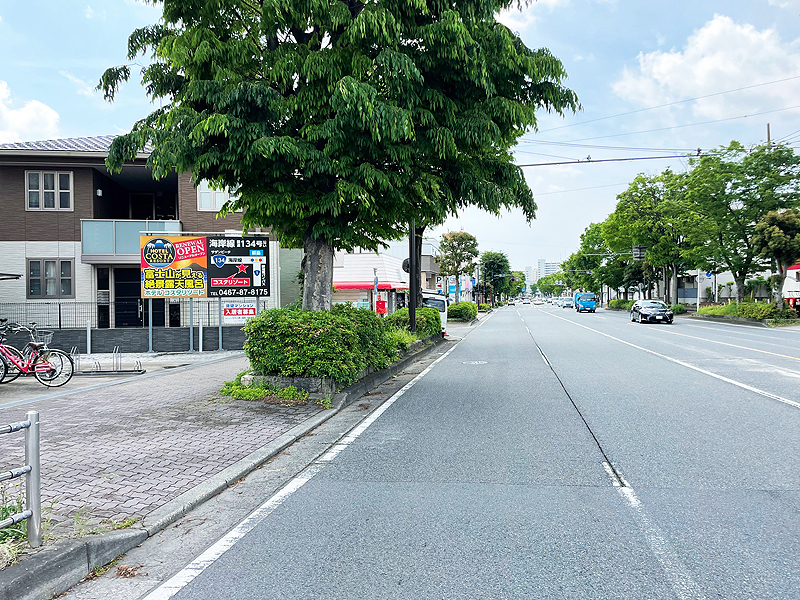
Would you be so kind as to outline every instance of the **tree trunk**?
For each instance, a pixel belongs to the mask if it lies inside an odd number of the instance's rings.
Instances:
[[[737,302],[742,303],[744,299],[745,289],[745,277],[734,274],[734,279],[737,289]]]
[[[457,275],[456,276],[456,293],[455,302],[457,305],[460,301],[461,288],[460,287],[460,279],[461,275],[459,274]]]
[[[333,266],[334,248],[324,240],[311,238],[308,233],[304,238],[304,250],[303,269],[304,279],[302,303],[302,308],[310,310],[330,310],[332,305],[333,281]]]

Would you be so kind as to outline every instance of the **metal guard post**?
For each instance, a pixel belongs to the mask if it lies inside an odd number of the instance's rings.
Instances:
[[[12,515],[0,522],[0,529],[15,525],[27,519],[27,539],[30,546],[34,548],[41,546],[42,529],[41,516],[41,495],[39,437],[39,411],[30,411],[26,414],[27,420],[0,427],[0,434],[11,433],[25,429],[25,465],[0,474],[0,481],[5,481],[27,475],[26,482],[26,510],[20,513]]]

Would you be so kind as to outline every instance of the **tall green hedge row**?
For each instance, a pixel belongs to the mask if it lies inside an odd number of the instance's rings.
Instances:
[[[262,311],[258,316],[248,321],[244,329],[247,335],[244,350],[252,368],[257,374],[293,377],[330,377],[343,384],[352,383],[365,368],[378,370],[386,367],[396,358],[398,346],[397,337],[391,333],[395,329],[408,329],[408,311],[399,311],[383,319],[371,311],[346,305],[337,305],[330,311],[308,311],[294,307]],[[417,336],[426,337],[442,333],[437,310],[429,308],[417,309]]]

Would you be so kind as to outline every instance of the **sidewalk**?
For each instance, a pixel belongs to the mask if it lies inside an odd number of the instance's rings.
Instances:
[[[63,388],[48,389],[29,378],[0,386],[0,422],[20,421],[28,410],[39,410],[41,422],[42,497],[45,520],[49,520],[49,537],[60,538],[86,534],[95,528],[142,517],[323,410],[316,404],[286,407],[219,397],[220,386],[248,367],[248,360],[239,352],[151,357],[160,361],[160,370],[151,364],[146,375],[109,378],[76,377]],[[0,437],[0,472],[25,463],[21,436]]]

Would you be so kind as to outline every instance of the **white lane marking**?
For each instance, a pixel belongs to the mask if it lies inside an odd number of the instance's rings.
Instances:
[[[660,529],[651,522],[633,488],[622,478],[622,485],[609,464],[604,462],[603,465],[618,493],[633,510],[636,522],[653,554],[661,565],[673,590],[680,600],[702,600],[706,598],[701,588],[695,583],[686,567],[676,554]]]
[[[323,466],[331,461],[358,438],[371,424],[430,371],[434,366],[445,358],[456,348],[457,344],[449,350],[416,376],[348,434],[268,500],[249,515],[232,530],[179,572],[150,593],[142,600],[166,600],[170,599],[217,560],[253,529],[295,492],[322,470]]]
[[[557,315],[550,315],[572,324],[609,338],[634,348],[648,353],[704,374],[725,382],[768,398],[776,400],[796,408],[800,408],[800,403],[787,399],[777,395],[731,379],[695,366],[680,360],[659,353],[597,330],[564,318]]]
[[[662,333],[686,337],[711,343],[724,345],[740,349],[766,354],[778,357],[800,361],[800,357],[791,356],[758,349],[748,347],[725,342],[713,340],[672,331],[670,331],[663,329],[654,329],[652,330]]]

